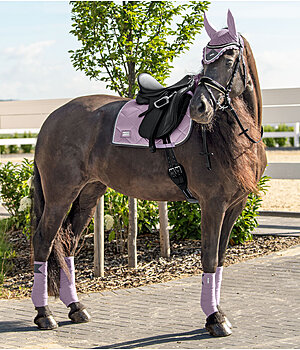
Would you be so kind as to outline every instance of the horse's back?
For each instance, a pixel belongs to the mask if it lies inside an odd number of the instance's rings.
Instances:
[[[67,151],[73,153],[75,150],[84,152],[90,148],[102,123],[101,113],[101,107],[117,102],[122,102],[127,100],[119,96],[103,95],[92,95],[75,98],[51,113],[45,121],[39,133],[36,147],[35,158],[38,163],[41,159],[52,158],[55,153],[61,154]],[[113,114],[110,119],[113,123]]]

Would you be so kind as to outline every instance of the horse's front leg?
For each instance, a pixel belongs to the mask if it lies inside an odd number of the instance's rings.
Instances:
[[[216,201],[210,202],[212,203],[207,202],[202,206],[201,237],[201,258],[203,270],[202,280],[201,301],[201,306],[203,311],[207,317],[205,326],[207,330],[211,335],[220,337],[229,335],[232,333],[225,320],[224,316],[219,311],[216,296],[216,272],[218,264],[218,253],[221,230],[225,213],[225,208]]]
[[[225,259],[226,248],[227,248],[231,232],[234,224],[238,217],[241,213],[247,201],[247,197],[241,200],[240,202],[236,203],[227,209],[224,218],[221,233],[219,246],[218,261],[218,266],[216,270],[216,287],[215,291],[216,295],[216,302],[218,310],[224,317],[227,324],[229,328],[233,328],[231,324],[224,312],[220,306],[220,300],[222,279],[223,271],[223,267]]]

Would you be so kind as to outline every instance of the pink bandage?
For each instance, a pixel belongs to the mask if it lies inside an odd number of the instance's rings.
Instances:
[[[60,298],[63,303],[67,306],[74,302],[78,302],[79,300],[77,296],[75,284],[75,272],[74,261],[74,257],[65,257],[65,260],[68,266],[70,274],[70,280],[62,268],[60,271]]]
[[[216,289],[215,287],[216,304],[219,305],[220,305],[220,298],[221,288],[222,278],[223,270],[223,266],[221,267],[217,267],[215,277],[215,281]]]
[[[218,312],[216,301],[215,290],[215,273],[204,273],[202,276],[202,281],[201,302],[201,306],[203,311],[206,315],[207,317],[212,314],[216,312]]]
[[[33,303],[35,307],[42,307],[48,305],[48,301],[47,280],[47,262],[42,262],[34,261],[34,282],[32,290],[31,298]]]

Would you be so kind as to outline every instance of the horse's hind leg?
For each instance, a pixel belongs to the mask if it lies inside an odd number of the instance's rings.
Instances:
[[[216,288],[215,290],[217,307],[219,311],[224,317],[227,324],[229,328],[233,328],[230,322],[226,316],[224,312],[220,307],[220,297],[222,278],[226,249],[228,244],[231,232],[234,224],[238,217],[241,213],[247,201],[247,197],[227,209],[223,222],[221,233],[219,246],[218,261],[218,266],[216,270]]]
[[[32,291],[32,301],[38,313],[34,321],[40,329],[52,329],[58,327],[48,307],[48,288],[47,283],[48,261],[53,245],[55,238],[72,201],[68,202],[57,201],[50,203],[45,203],[44,209],[33,238],[34,258],[34,283]]]
[[[69,317],[73,322],[80,323],[89,321],[90,317],[84,306],[79,302],[76,291],[75,282],[75,277],[74,256],[77,245],[82,232],[87,226],[94,214],[98,199],[106,192],[106,186],[100,182],[88,183],[84,188],[83,188],[73,204],[70,212],[63,226],[71,231],[72,235],[72,239],[69,254],[65,259],[69,268],[70,277],[69,279],[65,272],[62,268],[60,274],[60,298],[65,305],[70,308]]]

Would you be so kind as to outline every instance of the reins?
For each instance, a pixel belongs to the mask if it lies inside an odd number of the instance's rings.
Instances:
[[[261,136],[258,140],[254,140],[248,133],[249,129],[244,128],[239,118],[237,113],[231,104],[231,100],[229,96],[233,83],[234,77],[235,77],[240,66],[240,62],[242,61],[244,86],[245,88],[247,84],[247,73],[243,55],[243,47],[240,43],[239,48],[239,55],[236,60],[233,72],[228,82],[225,87],[218,82],[209,77],[205,76],[201,77],[199,81],[197,75],[195,78],[196,87],[201,85],[205,88],[209,95],[212,102],[215,114],[218,109],[226,112],[230,112],[238,124],[241,130],[239,136],[244,135],[246,136],[248,140],[255,144],[261,142],[263,135],[263,128],[261,125]],[[208,151],[206,136],[206,128],[204,124],[201,127],[202,132],[203,146],[203,150],[200,154],[206,156],[207,169],[211,171],[211,166],[210,155],[214,155]],[[211,88],[221,93],[223,98],[223,102],[220,102],[221,99],[216,100],[212,91]],[[219,48],[219,46],[215,46],[215,48]]]

